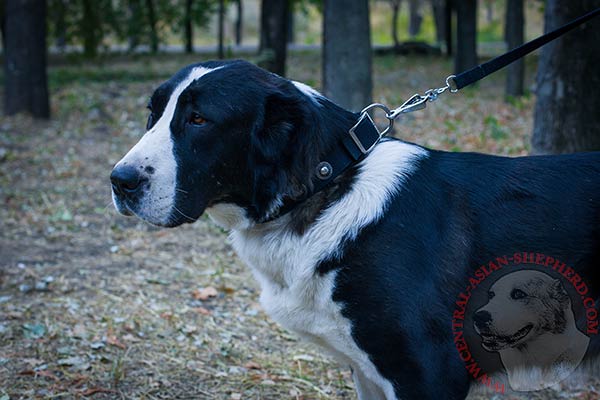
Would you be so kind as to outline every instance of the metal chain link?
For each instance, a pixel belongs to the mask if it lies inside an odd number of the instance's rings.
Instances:
[[[381,137],[385,136],[393,127],[394,121],[401,115],[426,108],[427,102],[433,102],[442,94],[447,91],[455,94],[458,90],[454,81],[455,75],[451,75],[446,78],[446,85],[442,87],[427,90],[424,95],[416,94],[414,95],[397,108],[392,110],[383,104],[379,103],[374,103],[366,107],[361,112],[361,116],[373,109],[380,109],[385,112],[385,116],[388,120],[388,125],[380,134]]]
[[[388,120],[388,125],[383,131],[379,132],[380,139],[388,133],[394,126],[394,122],[400,115],[423,109],[427,106],[427,102],[437,101],[438,96],[446,91],[453,93],[459,92],[454,81],[455,75],[451,75],[446,78],[446,85],[435,89],[430,89],[426,91],[424,95],[414,94],[411,98],[407,100],[399,107],[391,111],[385,104],[375,103],[369,105],[362,109],[360,113],[361,117],[359,121],[373,109],[379,109],[385,111],[385,116]]]
[[[442,87],[427,90],[424,95],[415,94],[399,107],[391,111],[386,117],[391,120],[394,120],[403,114],[423,109],[426,107],[427,102],[432,102],[437,100],[438,96],[449,90],[452,94],[458,91],[453,81],[454,75],[451,75],[446,78],[446,85]]]

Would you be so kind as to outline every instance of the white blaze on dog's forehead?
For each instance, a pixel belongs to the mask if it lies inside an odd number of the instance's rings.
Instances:
[[[150,131],[154,130],[161,122],[168,122],[167,130],[174,114],[178,99],[182,92],[186,89],[195,81],[199,79],[205,75],[209,73],[217,70],[224,67],[211,68],[199,67],[194,67],[191,71],[187,77],[180,83],[177,86],[173,91],[165,108],[163,114],[155,126]]]
[[[119,163],[121,163],[129,158],[133,153],[141,152],[144,160],[151,153],[157,151],[161,154],[166,155],[172,148],[167,148],[168,144],[172,145],[170,136],[170,123],[173,117],[179,97],[184,90],[188,87],[196,80],[209,73],[223,67],[212,68],[197,67],[192,69],[186,78],[178,84],[171,94],[168,102],[160,118],[155,124],[142,138],[126,155]]]
[[[195,81],[207,74],[223,67],[212,68],[195,67],[190,72],[174,89],[160,118],[156,123],[123,158],[116,165],[129,165],[140,169],[149,166],[155,169],[155,173],[150,176],[150,188],[139,204],[139,217],[153,223],[165,223],[169,220],[175,200],[177,165],[173,149],[174,147],[170,127],[181,93]]]
[[[319,98],[323,97],[322,94],[313,88],[301,82],[296,81],[292,81],[296,88],[309,97],[315,104],[320,105],[318,101]]]

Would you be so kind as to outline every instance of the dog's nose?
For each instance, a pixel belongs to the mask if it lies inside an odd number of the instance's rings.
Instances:
[[[136,168],[129,166],[121,166],[114,168],[110,176],[111,184],[114,191],[117,195],[130,195],[139,191],[143,182],[148,179],[142,177],[141,173]]]
[[[476,312],[474,316],[474,321],[475,325],[479,327],[483,327],[487,324],[492,321],[492,317],[490,313],[489,312],[484,310],[479,310],[481,311]]]

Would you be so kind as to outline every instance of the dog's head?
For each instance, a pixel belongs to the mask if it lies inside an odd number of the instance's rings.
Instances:
[[[269,218],[285,199],[294,198],[304,193],[310,184],[311,173],[316,167],[320,158],[335,142],[337,132],[347,132],[355,120],[355,115],[336,106],[305,85],[290,81],[243,61],[197,63],[186,67],[156,89],[150,100],[146,135],[115,165],[111,177],[114,205],[124,215],[133,214],[152,224],[171,227],[194,221],[208,208],[223,225],[260,222]],[[337,112],[324,112],[333,109]]]
[[[493,284],[488,292],[489,301],[474,314],[474,326],[477,333],[481,336],[483,347],[489,351],[498,351],[506,348],[517,347],[545,333],[559,334],[566,329],[566,313],[571,311],[571,304],[570,299],[560,280],[555,279],[544,273],[532,270],[524,270],[505,275]]]

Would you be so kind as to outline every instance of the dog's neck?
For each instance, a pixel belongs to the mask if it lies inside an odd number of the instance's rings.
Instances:
[[[205,211],[215,223],[227,231],[253,232],[263,232],[283,229],[290,230],[301,235],[314,224],[319,215],[332,204],[346,194],[351,188],[357,173],[357,168],[353,167],[336,178],[332,184],[325,189],[315,194],[301,203],[290,212],[280,217],[264,223],[258,223],[251,217],[243,206],[225,202],[215,204]]]
[[[288,287],[303,279],[311,279],[315,274],[315,267],[322,261],[341,256],[343,241],[353,240],[362,228],[376,221],[382,216],[391,197],[402,188],[402,183],[413,170],[418,159],[427,155],[426,151],[418,146],[398,141],[386,141],[378,145],[354,170],[350,170],[328,189],[317,194],[291,212],[267,223],[257,224],[247,217],[242,207],[231,205],[216,205],[207,210],[213,221],[231,232],[231,238],[235,249],[243,260],[270,281],[282,287]]]
[[[250,229],[261,230],[284,227],[301,235],[309,228],[323,211],[350,190],[357,173],[357,165],[353,165],[334,179],[323,189],[304,199],[315,176],[317,165],[327,157],[331,150],[342,145],[343,138],[348,135],[357,118],[357,114],[345,110],[324,97],[317,95],[296,84],[310,100],[304,104],[306,113],[311,116],[311,123],[300,129],[301,144],[297,150],[303,157],[305,166],[302,170],[303,176],[298,176],[298,171],[293,172],[287,166],[287,181],[281,188],[280,192],[268,201],[268,206],[258,206],[251,201],[251,195],[237,195],[241,200],[239,204],[224,203],[216,204],[206,210],[213,220],[225,229],[242,231]],[[256,209],[266,209],[266,213],[259,213]],[[287,210],[287,205],[293,205],[291,209]]]

